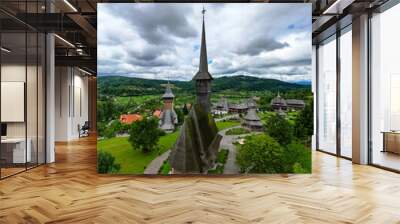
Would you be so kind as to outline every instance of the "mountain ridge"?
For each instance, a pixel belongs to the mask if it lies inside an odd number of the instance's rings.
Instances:
[[[165,85],[168,81],[167,80],[149,79],[121,76],[97,76],[98,88],[99,95],[122,96],[149,95],[163,93],[165,89]],[[213,92],[219,92],[228,90],[235,91],[272,91],[309,88],[310,86],[286,82],[274,79],[267,79],[240,75],[238,76],[226,76],[214,78],[212,85]],[[172,80],[168,82],[173,85],[173,92],[180,92],[193,93],[195,88],[193,81],[176,81]]]

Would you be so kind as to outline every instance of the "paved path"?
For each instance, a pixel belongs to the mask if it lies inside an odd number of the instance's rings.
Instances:
[[[239,125],[237,126],[231,127],[220,131],[219,133],[222,137],[220,144],[220,150],[223,149],[228,149],[229,151],[228,157],[224,167],[224,171],[223,174],[239,174],[239,168],[236,163],[236,148],[233,144],[234,141],[239,138],[250,134],[234,135],[226,135],[226,131],[227,131],[234,128],[240,128],[241,126]],[[161,155],[155,158],[146,168],[144,172],[144,174],[157,174],[163,163],[169,156],[171,150],[168,150]]]
[[[239,128],[243,127],[239,125],[237,126],[231,127],[223,130],[218,133],[223,137],[220,144],[220,149],[228,149],[229,151],[228,157],[224,167],[224,171],[223,174],[239,174],[240,169],[236,163],[236,153],[237,155],[236,146],[232,144],[238,139],[247,136],[247,135],[263,133],[261,132],[251,132],[246,134],[236,135],[226,135],[226,131],[227,131],[234,128]]]
[[[217,118],[216,117],[215,122],[221,121],[228,120],[235,118],[239,118],[239,115],[237,114],[232,114],[234,115],[223,116],[225,117]]]
[[[148,165],[144,171],[144,174],[158,174],[159,170],[163,164],[163,163],[169,156],[171,150],[168,150],[161,155],[157,157]]]
[[[236,163],[236,148],[233,144],[233,143],[236,139],[239,136],[235,135],[226,135],[226,131],[234,128],[238,128],[241,126],[233,126],[235,127],[228,128],[221,131],[219,133],[222,137],[222,139],[220,145],[220,149],[228,149],[229,151],[228,157],[226,162],[224,168],[223,174],[238,174],[239,172],[239,168]]]

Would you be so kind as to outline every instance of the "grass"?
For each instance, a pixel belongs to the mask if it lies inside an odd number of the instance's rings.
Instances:
[[[288,111],[286,114],[286,118],[291,125],[294,125],[295,123],[295,121],[300,112],[301,111]],[[261,120],[265,125],[266,123],[270,117],[276,114],[276,112],[272,111],[266,111],[258,114]]]
[[[211,174],[223,174],[224,166],[220,165],[219,165],[214,169],[210,170],[206,173]]]
[[[261,120],[265,125],[266,123],[270,117],[276,114],[276,112],[270,111],[265,111],[261,113],[258,113],[259,116]]]
[[[262,95],[266,93],[254,91],[252,92],[241,92],[226,90],[225,91],[212,94],[211,100],[214,104],[219,101],[221,97],[225,97],[232,103],[238,103],[249,98],[250,97],[256,95]],[[150,94],[152,95],[130,96],[120,96],[116,97],[117,103],[126,104],[128,103],[130,99],[135,103],[139,105],[144,103],[146,101],[153,99],[161,99],[162,94]],[[195,94],[184,94],[177,92],[173,90],[176,96],[175,101],[174,100],[175,105],[181,106],[185,103],[193,103],[195,100]]]
[[[287,118],[288,122],[292,125],[295,125],[295,121],[297,118],[300,112],[298,111],[291,111],[287,112]]]
[[[131,145],[128,141],[128,137],[118,137],[109,139],[99,140],[97,146],[98,150],[102,150],[111,153],[115,158],[115,162],[121,165],[121,168],[118,173],[123,174],[142,174],[149,163],[154,159],[172,147],[178,137],[179,131],[160,137],[158,145],[158,150],[155,150],[146,154],[138,150],[133,149]],[[224,122],[217,122],[217,126],[219,130],[220,130],[241,124],[238,122],[226,121]],[[170,171],[168,167],[165,167],[165,170],[161,172],[161,173]]]
[[[121,168],[118,173],[123,174],[142,174],[148,164],[154,159],[172,147],[178,137],[179,131],[160,137],[158,144],[158,149],[148,153],[144,153],[138,150],[134,149],[128,141],[128,137],[119,137],[101,140],[98,141],[97,146],[98,150],[100,150],[111,153],[115,158],[115,162],[121,165]],[[216,122],[218,129],[221,130],[231,127],[236,126],[241,124],[237,121],[222,121],[220,122]],[[118,100],[127,101],[129,97],[119,97]],[[143,96],[140,100],[148,100],[150,96]],[[160,173],[168,172],[170,168],[166,167]]]
[[[242,128],[235,128],[231,129],[227,131],[226,130],[226,135],[238,135],[250,133],[250,131],[246,129]]]
[[[227,160],[229,152],[229,150],[225,149],[221,149],[218,153],[216,163],[217,163],[217,167],[215,169],[209,170],[208,169],[208,174],[223,174],[224,168],[224,166]]]
[[[128,141],[128,137],[119,137],[108,139],[98,141],[97,147],[99,151],[100,150],[111,153],[115,158],[115,162],[121,165],[121,168],[118,173],[125,174],[142,174],[146,166],[154,159],[172,147],[178,137],[179,131],[160,137],[158,144],[158,149],[146,154],[138,150],[133,149],[131,145]]]
[[[225,149],[221,149],[218,153],[216,162],[221,164],[225,164],[229,153],[229,150]]]
[[[160,108],[162,104],[162,102],[161,98],[162,94],[160,95],[152,95],[132,96],[124,96],[116,97],[116,100],[118,104],[126,105],[131,99],[135,104],[139,105],[142,105],[151,100],[158,99],[160,100]],[[182,107],[184,103],[190,103],[194,102],[194,96],[190,95],[184,95],[186,96],[180,95],[174,99],[174,104],[175,106]]]
[[[215,123],[217,124],[216,125],[219,131],[223,130],[224,129],[240,125],[240,122],[238,121],[219,121]]]
[[[169,160],[167,160],[163,162],[163,164],[160,169],[159,174],[165,175],[169,174],[169,173],[171,169],[171,167],[168,161]]]
[[[142,96],[135,96],[129,97],[131,96],[126,96],[116,97],[116,99],[117,103],[124,104],[126,104],[131,100],[135,103],[139,105],[144,103],[145,101],[153,99],[160,99],[161,97],[161,95],[144,95]]]

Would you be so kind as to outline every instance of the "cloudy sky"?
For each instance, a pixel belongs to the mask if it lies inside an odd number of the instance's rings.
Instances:
[[[254,4],[203,4],[206,10],[205,19],[209,71],[214,77],[240,75],[246,75],[267,78],[273,78],[288,81],[311,80],[311,9],[309,4]],[[199,49],[201,38],[202,4],[111,3],[98,4],[98,75],[118,75],[153,79],[190,80],[198,70],[199,58]]]

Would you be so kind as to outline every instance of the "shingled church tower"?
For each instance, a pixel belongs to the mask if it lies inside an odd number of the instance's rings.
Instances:
[[[168,83],[165,92],[162,98],[164,102],[164,107],[161,113],[160,118],[159,124],[161,129],[168,133],[172,132],[175,130],[175,126],[178,122],[177,115],[173,107],[174,94],[172,92],[170,84]]]
[[[213,118],[210,113],[211,82],[212,78],[208,71],[204,19],[205,10],[203,8],[203,21],[199,70],[193,78],[196,84],[196,101],[188,115],[185,117],[184,122],[180,130],[180,134],[175,144],[171,150],[169,161],[172,169],[171,173],[207,173],[209,169],[214,168],[222,136],[218,134],[218,129]]]
[[[201,48],[200,56],[199,69],[195,76],[194,75],[193,80],[195,80],[196,86],[196,91],[197,103],[202,106],[207,113],[210,112],[211,102],[210,104],[211,86],[212,77],[211,75],[208,71],[208,63],[207,56],[206,41],[205,32],[204,15],[206,10],[204,8],[202,11],[203,16],[202,31]]]

